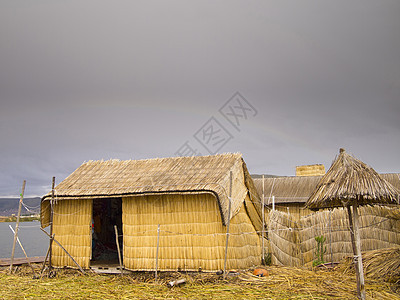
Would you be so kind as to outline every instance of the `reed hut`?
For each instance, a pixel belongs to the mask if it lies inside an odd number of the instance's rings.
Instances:
[[[327,259],[334,261],[339,261],[353,253],[348,226],[347,210],[337,209],[333,211],[321,211],[317,213],[303,206],[316,188],[322,176],[273,177],[272,175],[264,175],[264,189],[265,219],[268,235],[267,247],[273,264],[289,266],[301,266],[305,265],[312,266],[316,248],[315,236],[323,235],[328,239],[326,244],[328,253]],[[360,211],[360,225],[365,228],[361,228],[361,244],[364,251],[390,247],[394,247],[400,243],[400,236],[398,232],[397,220],[400,220],[400,211],[397,204],[389,204],[384,207],[363,207]],[[400,173],[387,173],[379,175],[400,191]],[[253,175],[253,179],[259,195],[263,194],[263,184],[262,175]],[[275,204],[275,210],[272,212],[272,196],[274,196]],[[376,223],[380,225],[376,228],[366,227]],[[391,218],[391,221],[386,218]]]
[[[118,160],[98,161],[90,161],[83,164],[55,188],[55,201],[53,207],[53,231],[55,237],[83,268],[87,268],[102,261],[116,260],[116,243],[114,225],[118,228],[124,268],[130,270],[152,271],[158,264],[158,270],[216,271],[223,269],[224,265],[228,222],[229,224],[229,241],[226,259],[227,269],[244,269],[260,263],[260,241],[257,231],[261,231],[260,200],[241,154],[222,154],[213,156],[163,158],[155,159],[122,161]],[[52,253],[52,265],[58,267],[75,267],[74,263],[58,246],[53,244]],[[42,227],[50,226],[51,212],[51,192],[41,199],[41,221]]]
[[[372,168],[354,157],[348,154],[341,148],[338,157],[335,159],[327,173],[322,177],[315,190],[307,201],[305,207],[315,210],[327,208],[342,207],[347,208],[349,219],[350,229],[354,254],[354,261],[356,269],[357,279],[357,292],[359,298],[365,299],[365,293],[363,269],[358,220],[358,205],[374,205],[399,204],[399,191],[386,181]]]
[[[268,176],[264,178],[264,202],[268,210],[266,210],[266,214],[268,214],[273,204],[273,198],[274,200],[274,206],[275,210],[288,213],[296,220],[297,220],[310,214],[314,211],[305,207],[305,204],[316,188],[322,176],[290,176],[274,177]],[[400,190],[400,173],[385,173],[379,175],[385,180],[398,190]],[[259,174],[255,177],[253,177],[254,184],[260,196],[263,196],[263,180]],[[392,206],[390,203],[388,206]]]

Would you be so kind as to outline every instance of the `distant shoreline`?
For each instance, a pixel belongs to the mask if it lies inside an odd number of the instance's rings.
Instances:
[[[21,216],[19,221],[22,222],[27,222],[38,221],[40,220],[40,216]],[[16,216],[0,216],[0,222],[16,222],[17,218]]]

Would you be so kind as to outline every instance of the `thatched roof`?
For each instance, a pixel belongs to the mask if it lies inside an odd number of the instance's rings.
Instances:
[[[222,155],[206,156],[162,158],[139,160],[126,160],[90,161],[83,164],[55,188],[57,200],[76,198],[103,198],[142,194],[175,193],[212,193],[218,199],[223,221],[226,225],[228,217],[230,171],[233,172],[232,217],[239,210],[249,189],[253,198],[257,193],[252,183],[241,154],[220,154]],[[51,192],[43,197],[41,201],[50,200]],[[260,199],[253,199],[255,201]]]
[[[395,188],[398,190],[396,191],[400,191],[400,174],[398,173],[384,173],[379,175],[388,182]]]
[[[264,203],[268,205],[272,203],[271,196],[275,197],[275,204],[298,203],[305,203],[311,194],[313,192],[322,176],[298,176],[296,177],[284,177],[268,178],[264,178]],[[259,195],[262,195],[262,178],[253,179],[254,183]]]
[[[274,177],[264,177],[264,203],[268,205],[272,203],[271,196],[275,196],[275,203],[278,204],[298,203],[300,204],[305,203],[314,191],[322,177],[323,176],[296,176]],[[400,173],[385,173],[379,175],[384,179],[390,183],[395,188],[400,191]],[[262,195],[262,179],[260,174],[253,178],[254,184],[260,196]]]
[[[344,149],[340,149],[340,153],[335,160],[326,174],[322,177],[315,190],[307,201],[305,206],[308,208],[318,210],[316,209],[347,206],[353,204],[356,199],[359,206],[360,205],[391,204],[398,204],[399,196],[399,191],[379,175],[376,171],[366,164],[345,152]]]

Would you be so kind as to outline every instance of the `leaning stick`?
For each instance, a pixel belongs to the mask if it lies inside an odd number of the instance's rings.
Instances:
[[[28,264],[31,268],[33,272],[34,276],[35,275],[35,271],[33,267],[30,262],[26,252],[20,241],[20,240],[17,235],[17,241],[21,248],[27,260]],[[10,224],[9,227],[14,234],[15,235],[16,233]]]
[[[119,241],[118,236],[118,232],[117,225],[114,225],[115,232],[116,238],[116,242],[118,254],[119,261],[121,273],[121,276],[123,276],[123,269],[121,257]]]
[[[14,234],[14,238],[13,242],[11,258],[10,269],[10,274],[12,271],[13,263],[15,251],[15,247],[18,235],[19,224],[21,211],[22,202],[23,200],[26,182],[26,180],[23,181],[22,191],[20,195],[20,198],[18,212],[16,223],[16,226]]]

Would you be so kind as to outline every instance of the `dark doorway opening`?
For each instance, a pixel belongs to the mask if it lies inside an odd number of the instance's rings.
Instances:
[[[92,246],[91,265],[108,264],[115,264],[119,262],[115,230],[114,226],[116,225],[118,230],[119,243],[122,259],[122,248],[123,244],[122,229],[122,198],[105,198],[103,199],[94,199],[93,202],[92,227]]]

